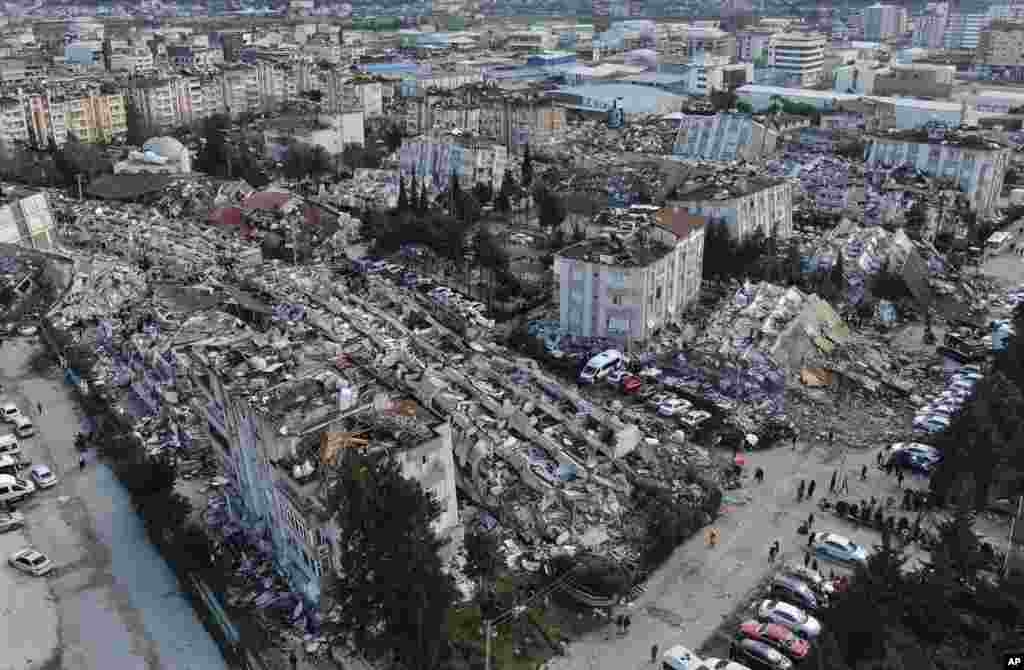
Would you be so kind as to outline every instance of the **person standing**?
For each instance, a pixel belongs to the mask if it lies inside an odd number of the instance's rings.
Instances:
[[[881,466],[883,465],[883,451],[880,450],[877,455],[877,463],[880,467]]]
[[[829,490],[831,494],[835,494],[836,490],[838,471],[834,471],[830,481],[830,485]]]
[[[792,440],[793,450],[797,450],[798,436],[795,432]]]
[[[797,501],[802,502],[804,494],[805,488],[805,481],[801,480],[798,487],[797,494]]]
[[[298,657],[295,651],[292,650],[289,657],[290,663],[292,670],[297,670],[298,666]]]
[[[902,487],[904,480],[904,473],[902,469],[900,469],[897,473],[897,479],[898,487],[902,489]]]
[[[807,492],[807,499],[810,500],[813,496],[816,486],[816,480],[811,480]]]
[[[768,554],[769,554],[769,563],[774,563],[778,553],[778,540],[770,546]]]
[[[808,518],[807,523],[808,532],[810,532],[813,526],[813,525],[815,518],[813,513],[810,513]]]
[[[861,472],[861,479],[862,481],[866,481],[867,477],[867,466],[863,464]]]
[[[809,552],[805,552],[804,563],[804,567],[807,568],[809,567],[811,556],[810,552],[808,551]]]
[[[623,632],[628,634],[628,629],[630,628],[631,622],[629,615],[625,615],[623,619]]]
[[[835,438],[835,435],[834,430],[830,430],[828,434],[828,438],[829,446],[833,446]]]
[[[654,644],[651,648],[651,663],[654,664],[656,663],[659,649],[658,645]]]
[[[849,490],[848,485],[848,475],[844,474],[841,485],[840,489],[840,493],[848,493]]]

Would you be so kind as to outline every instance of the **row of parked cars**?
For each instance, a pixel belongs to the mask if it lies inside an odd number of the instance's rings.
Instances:
[[[433,301],[454,310],[472,324],[488,328],[494,328],[494,321],[486,318],[486,304],[464,295],[453,289],[442,285],[432,278],[420,276],[416,273],[396,263],[375,259],[368,256],[357,260],[355,265],[370,274],[378,274],[404,287],[416,289]]]
[[[667,418],[676,418],[683,427],[691,429],[696,428],[713,416],[708,411],[695,409],[691,402],[672,392],[658,390],[659,386],[666,388],[670,386],[664,378],[659,381],[660,372],[653,368],[648,368],[636,375],[626,373],[626,359],[620,351],[608,350],[591,358],[578,376],[578,380],[584,384],[603,382],[619,388],[624,394],[634,395],[661,416]]]
[[[953,418],[960,410],[964,402],[973,394],[975,385],[985,377],[978,365],[970,364],[961,367],[951,378],[947,387],[942,394],[921,408],[913,420],[913,429],[927,433],[938,433],[948,428]]]
[[[701,659],[684,645],[671,647],[662,657],[662,670],[790,670],[808,657],[812,646],[822,631],[822,625],[815,615],[828,605],[831,598],[847,584],[846,578],[827,579],[817,571],[797,563],[784,564],[771,580],[766,598],[754,603],[750,610],[751,617],[738,625],[735,638],[730,646],[730,659],[709,658]],[[813,534],[811,544],[814,555],[824,560],[850,565],[866,562],[868,556],[863,548],[836,534],[827,532]]]
[[[29,498],[39,490],[51,488],[58,483],[58,479],[48,466],[41,464],[30,465],[28,479],[21,476],[27,464],[20,439],[34,435],[35,430],[20,429],[28,420],[13,403],[5,402],[0,407],[0,420],[7,424],[15,426],[15,432],[0,436],[0,505],[9,510],[10,506]],[[9,564],[20,571],[37,576],[45,575],[52,570],[53,564],[44,554],[30,547],[25,547],[12,554],[8,559]],[[0,511],[0,533],[5,533],[24,527],[25,519],[22,513],[15,511]]]

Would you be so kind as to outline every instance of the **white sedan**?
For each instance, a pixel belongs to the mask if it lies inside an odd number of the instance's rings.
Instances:
[[[680,398],[671,398],[661,403],[658,407],[657,411],[659,415],[668,417],[675,416],[688,411],[692,408],[692,404],[687,400]]]
[[[0,512],[0,533],[5,533],[24,526],[24,517],[22,513],[18,512]]]
[[[22,572],[36,576],[42,576],[48,574],[53,568],[53,564],[44,554],[30,547],[26,547],[16,552],[9,557],[9,564]]]

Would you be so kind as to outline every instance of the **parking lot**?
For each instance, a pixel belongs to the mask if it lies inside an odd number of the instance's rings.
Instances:
[[[220,651],[197,618],[187,598],[179,592],[176,578],[150,543],[126,493],[111,471],[91,456],[85,469],[80,469],[74,439],[81,418],[67,387],[55,374],[40,377],[28,371],[25,364],[39,345],[35,338],[7,340],[0,350],[0,382],[4,387],[3,399],[13,402],[36,423],[38,435],[20,441],[26,459],[48,465],[60,480],[54,487],[38,491],[15,508],[25,516],[26,527],[0,535],[0,587],[6,595],[0,619],[0,669],[94,670],[127,669],[217,669],[225,667]],[[51,559],[54,568],[46,578],[21,574],[7,564],[7,556],[26,545],[32,545]],[[36,403],[43,404],[41,416]]]

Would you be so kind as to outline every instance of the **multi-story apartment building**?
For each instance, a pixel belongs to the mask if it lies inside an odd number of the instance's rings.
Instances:
[[[683,209],[669,207],[656,211],[654,224],[645,226],[643,233],[630,239],[614,240],[590,239],[565,248],[556,254],[555,267],[558,294],[560,329],[566,335],[579,338],[605,338],[617,341],[627,348],[645,341],[666,325],[678,322],[687,308],[699,298],[702,277],[705,218],[691,215]]]
[[[24,105],[19,100],[9,97],[0,97],[0,140],[9,144],[15,142],[27,142],[29,138],[29,127]]]
[[[147,126],[155,130],[164,130],[172,128],[180,124],[180,116],[178,106],[178,86],[169,79],[149,79],[143,80],[135,79],[127,90],[129,101],[141,116]]]
[[[864,8],[864,36],[867,41],[879,42],[894,38],[905,32],[908,20],[906,9],[894,5],[877,4]]]
[[[755,160],[774,151],[779,133],[746,114],[718,113],[684,113],[675,142],[673,154],[690,159],[731,161],[736,160]]]
[[[227,113],[234,117],[247,112],[257,112],[261,105],[260,84],[256,68],[244,65],[228,66],[223,71],[221,76],[224,103]]]
[[[697,57],[702,55],[734,57],[736,53],[736,37],[731,34],[717,28],[691,25],[673,25],[671,29],[671,49],[675,50],[689,58]]]
[[[981,33],[988,25],[991,19],[988,14],[973,14],[955,13],[949,15],[944,33],[943,48],[948,49],[958,49],[975,50],[978,45]]]
[[[121,49],[112,50],[109,59],[108,68],[114,72],[127,72],[132,73],[147,72],[154,69],[155,63],[152,52],[147,46],[134,46]]]
[[[362,108],[367,116],[379,116],[383,114],[383,87],[381,83],[360,78],[353,78],[352,74],[340,69],[333,69],[324,73],[324,77],[327,81],[325,102],[327,111],[332,112],[355,107]]]
[[[701,183],[687,183],[679,187],[668,201],[669,206],[684,208],[692,214],[704,217],[711,223],[724,223],[731,236],[739,242],[745,241],[758,232],[767,237],[774,236],[779,239],[788,239],[792,233],[793,186],[789,181],[775,179],[734,176],[719,174]]]
[[[912,46],[929,49],[939,49],[943,47],[946,27],[948,18],[945,13],[927,13],[914,19],[914,29],[912,39]]]
[[[496,191],[500,187],[508,161],[508,153],[505,146],[491,142],[457,138],[449,135],[441,135],[434,137],[424,136],[404,140],[400,152],[400,177],[405,178],[415,178],[433,193],[443,191],[447,186],[451,177],[457,174],[461,184],[465,184],[467,188],[478,183],[490,184]]]
[[[768,65],[781,75],[792,79],[799,86],[816,84],[822,76],[824,60],[824,52],[827,41],[824,35],[817,33],[799,33],[794,32],[773,35],[769,43],[768,52]]]
[[[451,538],[461,530],[457,506],[451,424],[373,375],[373,360],[360,361],[355,351],[334,363],[314,362],[319,359],[285,361],[268,345],[264,334],[252,333],[190,349],[189,385],[206,401],[206,416],[211,443],[226,476],[225,495],[230,519],[266,544],[278,569],[308,602],[315,605],[320,599],[324,578],[336,567],[345,546],[326,501],[334,460],[348,447],[347,436],[363,438],[359,447],[397,461],[404,476],[413,479],[438,500],[442,512],[432,528],[441,537]],[[252,374],[239,375],[234,358],[250,361],[276,361],[267,366],[252,366]]]
[[[259,61],[254,65],[256,72],[256,78],[258,85],[261,104],[267,106],[278,105],[296,97],[297,93],[297,84],[290,69],[276,63],[264,61]]]
[[[1024,21],[1000,19],[992,22],[986,29],[981,32],[977,52],[977,62],[989,65],[1024,65]]]
[[[971,136],[964,138],[939,133],[922,140],[922,131],[909,131],[905,133],[872,136],[865,163],[866,169],[877,165],[890,166],[906,163],[929,175],[953,178],[965,195],[971,208],[980,215],[989,215],[994,213],[1001,193],[1012,152],[1009,148]]]

